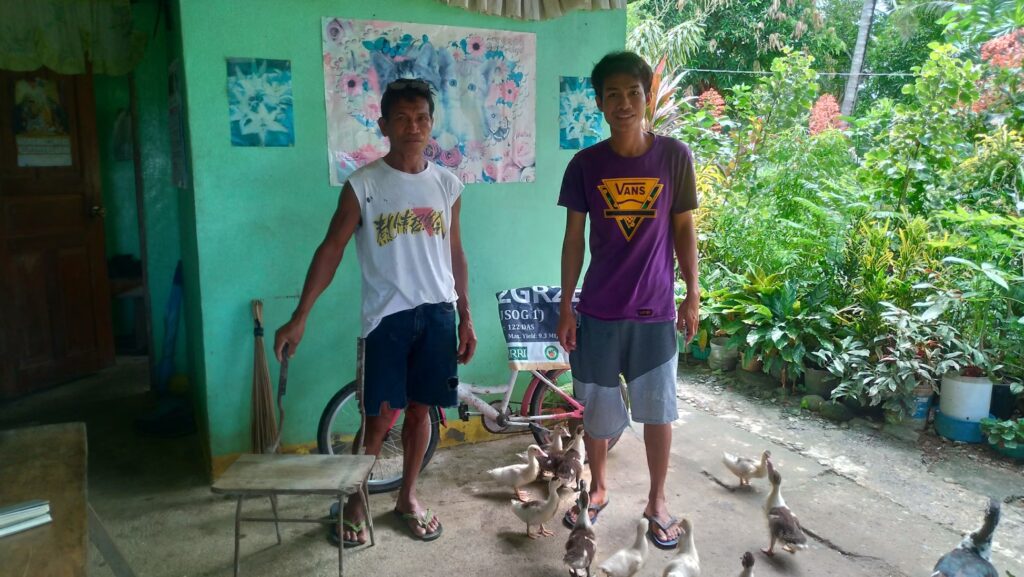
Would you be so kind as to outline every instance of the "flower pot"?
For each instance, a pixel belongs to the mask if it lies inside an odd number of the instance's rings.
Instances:
[[[944,415],[951,418],[973,422],[977,422],[989,416],[992,394],[992,382],[986,377],[967,377],[954,373],[947,373],[942,379],[940,395],[940,409]]]
[[[808,366],[805,370],[805,386],[809,394],[819,395],[824,399],[829,399],[838,382],[838,378],[833,375],[828,371]]]
[[[734,346],[729,347],[725,344],[730,340],[726,337],[714,337],[710,343],[710,353],[708,357],[708,364],[711,369],[727,371],[731,371],[735,369],[739,358],[738,349]]]
[[[1016,448],[1011,449],[999,444],[994,444],[990,443],[990,445],[994,450],[1003,455],[1018,460],[1024,460],[1024,443],[1019,444]]]
[[[690,345],[690,353],[692,358],[697,361],[704,361],[708,359],[711,353],[711,347],[700,348],[699,344],[694,341],[692,341]]]
[[[919,384],[912,392],[914,401],[912,410],[907,417],[913,427],[917,429],[921,429],[925,428],[931,407],[934,390],[929,383]]]
[[[993,385],[990,411],[998,420],[1006,420],[1011,418],[1016,408],[1016,396],[1011,392],[1009,383],[997,383]]]
[[[757,373],[761,373],[763,370],[763,362],[756,354],[750,362],[744,362],[743,359],[745,355],[740,355],[740,365],[743,370],[750,372]]]
[[[978,421],[965,420],[945,415],[941,408],[940,408],[935,417],[935,429],[938,434],[950,440],[975,444],[985,442],[985,436],[982,432]]]

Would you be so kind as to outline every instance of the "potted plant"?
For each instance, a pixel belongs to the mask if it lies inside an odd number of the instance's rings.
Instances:
[[[998,452],[1016,459],[1024,459],[1024,419],[1012,419],[1002,420],[991,418],[985,418],[980,421],[981,430],[986,436],[990,445]]]
[[[852,335],[844,337],[833,350],[823,350],[817,355],[840,381],[833,394],[833,398],[849,397],[857,400],[865,406],[882,406],[889,421],[898,421],[909,416],[924,424],[917,400],[922,397],[928,398],[941,375],[959,370],[965,364],[964,345],[953,328],[932,318],[912,314],[889,303],[883,303],[884,311],[881,315],[883,331],[869,340],[859,340]]]

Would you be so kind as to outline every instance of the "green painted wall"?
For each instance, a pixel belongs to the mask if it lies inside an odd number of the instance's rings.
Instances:
[[[153,347],[152,354],[157,361],[162,357],[164,348],[165,311],[177,262],[181,257],[179,193],[172,183],[168,121],[167,90],[168,64],[171,57],[171,33],[167,30],[165,17],[161,16],[158,24],[157,0],[143,0],[133,5],[133,17],[136,28],[145,31],[149,37],[146,51],[142,60],[134,72],[139,108],[139,137],[141,144],[141,161],[147,253],[147,264],[152,309]],[[195,374],[186,368],[186,333],[183,314],[175,347],[175,372]]]
[[[130,83],[134,81],[138,99],[139,132],[147,254],[152,308],[151,323],[154,339],[152,354],[158,361],[163,353],[164,313],[176,264],[181,257],[179,194],[171,184],[167,112],[167,74],[170,42],[174,39],[166,28],[164,18],[157,27],[157,0],[142,0],[133,4],[133,22],[136,29],[147,33],[147,44],[143,59],[130,76],[96,76],[94,82],[104,204],[107,212],[105,228],[107,256],[119,253],[141,256],[133,160],[118,160],[113,153],[117,144],[115,120],[119,111],[130,107]],[[186,332],[183,320],[175,349],[175,372],[194,373],[186,368]]]
[[[129,77],[97,75],[93,79],[96,110],[97,140],[99,148],[102,200],[106,213],[104,220],[105,244],[105,254],[107,258],[117,254],[127,254],[139,259],[140,249],[133,165],[129,147],[127,161],[114,154],[126,132],[130,143],[130,131],[121,130],[120,135],[115,132],[119,115],[129,109]],[[111,299],[112,322],[115,335],[129,334],[134,331],[136,309],[133,302],[121,299]]]
[[[216,456],[248,450],[253,345],[249,299],[264,298],[268,335],[288,318],[296,303],[311,256],[323,236],[340,189],[329,187],[320,27],[322,15],[529,31],[537,33],[537,179],[535,183],[467,186],[463,199],[463,236],[470,267],[471,301],[480,344],[476,359],[460,373],[464,380],[502,383],[507,375],[504,345],[497,322],[495,292],[508,287],[559,282],[559,258],[565,211],[555,206],[563,169],[573,152],[558,150],[558,75],[586,75],[602,54],[624,46],[625,11],[576,12],[557,20],[535,23],[488,17],[445,6],[433,0],[394,0],[384,3],[361,0],[312,0],[291,3],[257,0],[241,5],[227,1],[180,0],[180,20],[186,76],[194,179],[194,218],[199,285],[190,289],[202,294],[198,322],[190,327],[191,340],[202,343],[200,386],[205,395],[211,455]],[[291,370],[284,443],[312,442],[321,409],[334,392],[353,378],[359,307],[359,273],[353,248],[314,310]],[[292,61],[296,143],[290,148],[246,148],[230,146],[225,61],[226,57],[262,57]],[[183,213],[183,226],[191,225],[191,217]]]
[[[105,224],[106,255],[129,254],[139,258],[140,251],[133,165],[130,154],[127,159],[116,158],[115,149],[119,143],[115,133],[115,127],[120,112],[129,110],[129,77],[96,75],[94,79],[94,89],[96,108],[97,135],[100,155],[102,196],[106,211]]]

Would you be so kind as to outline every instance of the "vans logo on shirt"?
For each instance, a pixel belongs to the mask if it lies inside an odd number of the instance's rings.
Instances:
[[[440,235],[443,239],[447,233],[447,229],[443,214],[429,207],[420,207],[392,213],[381,214],[374,222],[377,244],[382,247],[394,241],[401,234],[415,234],[424,232],[429,236]]]
[[[656,218],[658,212],[652,208],[663,188],[659,178],[618,178],[614,179],[602,179],[602,183],[597,187],[609,208],[604,211],[605,218],[615,219],[617,224],[627,241],[631,240],[637,230],[646,218]]]
[[[643,308],[641,309],[637,309],[637,316],[641,318],[654,316],[653,310],[648,308]]]

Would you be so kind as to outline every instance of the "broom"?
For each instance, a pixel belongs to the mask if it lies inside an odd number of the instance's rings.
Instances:
[[[254,454],[262,454],[266,452],[276,452],[278,447],[274,446],[278,436],[277,426],[274,415],[274,408],[272,402],[272,387],[263,339],[264,332],[262,314],[262,300],[252,300],[252,311],[255,324],[254,334],[255,338],[253,383],[252,390],[251,417],[251,449]]]

